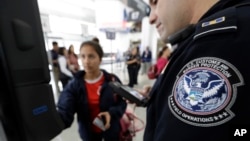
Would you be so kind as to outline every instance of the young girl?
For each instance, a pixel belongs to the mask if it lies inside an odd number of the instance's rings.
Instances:
[[[112,89],[108,84],[111,81],[120,81],[118,77],[103,70],[99,69],[102,59],[103,55],[103,51],[100,45],[92,41],[83,42],[80,48],[80,57],[85,70],[80,71],[76,74],[74,79],[68,83],[68,84],[61,94],[59,99],[58,106],[58,110],[61,117],[65,124],[65,128],[70,127],[74,119],[74,115],[76,112],[79,126],[79,130],[80,136],[84,141],[102,141],[103,138],[106,141],[119,141],[120,124],[120,120],[126,108],[126,102],[119,96],[115,94]],[[97,116],[104,118],[105,132],[93,124],[92,123]]]

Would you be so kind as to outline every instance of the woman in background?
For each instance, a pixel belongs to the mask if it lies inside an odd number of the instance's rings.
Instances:
[[[78,119],[80,137],[85,141],[103,141],[102,138],[105,141],[119,141],[119,134],[121,130],[120,119],[124,113],[126,106],[126,102],[119,96],[115,94],[113,90],[108,83],[111,81],[116,81],[121,82],[118,77],[105,71],[100,69],[100,65],[102,60],[103,55],[103,51],[101,47],[98,43],[91,41],[83,42],[80,48],[80,57],[85,70],[77,72],[73,80],[68,83],[68,84],[61,94],[59,99],[58,106],[58,111],[63,120],[65,124],[65,128],[70,127],[74,119],[75,112],[77,115],[77,121]],[[104,119],[105,131],[102,130],[93,124],[92,123],[96,117],[101,117]]]
[[[158,53],[157,58],[157,65],[156,63],[157,67],[157,74],[161,75],[160,74],[165,67],[168,63],[169,59],[168,61],[169,56],[170,58],[171,52],[169,48],[170,47],[165,46],[163,47],[162,47],[161,51]]]
[[[64,89],[70,79],[72,79],[73,75],[71,72],[68,68],[69,63],[68,62],[67,55],[67,51],[65,47],[59,47],[58,54],[59,55],[58,58],[58,62],[60,71],[59,78],[62,83],[63,89]]]
[[[137,85],[138,73],[140,66],[141,60],[140,55],[138,51],[139,50],[138,47],[133,47],[135,48],[132,48],[131,52],[127,58],[127,61],[126,61],[129,77],[129,81],[128,86],[129,86],[133,88],[136,83]]]
[[[70,71],[74,74],[79,71],[80,68],[78,62],[78,57],[75,53],[74,50],[74,46],[72,45],[71,44],[68,51],[68,55],[69,67]]]

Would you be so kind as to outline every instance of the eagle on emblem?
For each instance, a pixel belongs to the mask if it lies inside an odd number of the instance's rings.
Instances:
[[[224,85],[224,80],[213,80],[207,83],[209,75],[208,77],[206,74],[206,79],[203,74],[203,77],[200,77],[193,79],[192,78],[188,76],[184,76],[184,83],[183,87],[185,91],[188,95],[186,98],[190,103],[193,107],[194,106],[200,103],[205,103],[204,99],[208,99],[211,98],[217,94],[218,94],[218,92]],[[203,85],[201,84],[206,84],[206,86]]]

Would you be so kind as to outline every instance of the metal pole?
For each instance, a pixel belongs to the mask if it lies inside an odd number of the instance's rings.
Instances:
[[[112,57],[113,59],[112,48],[112,38],[111,41],[111,57],[110,55],[111,59],[111,73],[113,73],[113,62]]]

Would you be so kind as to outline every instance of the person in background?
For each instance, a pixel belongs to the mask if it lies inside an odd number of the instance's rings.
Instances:
[[[123,58],[124,62],[123,67],[123,73],[125,73],[127,69],[127,63],[126,63],[130,56],[131,52],[131,48],[130,47],[125,51],[123,53]],[[126,76],[126,78],[127,78],[127,77]]]
[[[53,49],[49,52],[51,52],[52,63],[52,67],[54,79],[57,93],[60,93],[59,82],[59,78],[60,72],[58,62],[58,49],[59,51],[58,43],[55,41],[53,41],[52,43]]]
[[[162,47],[157,56],[157,64],[156,62],[157,70],[157,74],[160,74],[166,66],[167,65],[169,60],[168,58],[170,57],[171,53],[170,49],[168,48],[170,47],[165,46],[163,47]]]
[[[146,47],[146,50],[143,51],[142,56],[142,70],[141,74],[146,74],[146,73],[149,69],[151,65],[152,59],[152,53],[150,49],[148,48],[150,47]]]
[[[68,55],[69,67],[70,71],[74,74],[80,70],[80,67],[78,63],[78,57],[75,53],[74,50],[74,46],[72,45],[71,44],[68,50]]]
[[[79,131],[81,139],[85,141],[104,141],[119,141],[119,134],[121,130],[120,119],[124,113],[127,105],[125,100],[120,96],[115,94],[113,90],[108,83],[112,81],[116,81],[121,82],[119,78],[116,75],[108,73],[107,71],[100,69],[100,65],[102,60],[103,55],[103,51],[100,45],[95,42],[91,41],[86,41],[81,44],[80,49],[80,58],[84,67],[84,70],[77,72],[73,80],[69,82],[61,94],[57,105],[59,113],[61,117],[65,124],[65,128],[70,127],[74,119],[74,115],[77,114],[77,118],[79,127]],[[92,123],[96,117],[101,117],[104,119],[105,131],[103,131]]]
[[[58,53],[59,54],[58,61],[59,66],[60,70],[60,76],[59,74],[60,81],[62,82],[63,90],[69,81],[70,80],[72,79],[73,75],[69,69],[68,70],[69,62],[66,48],[64,47],[60,47]]]
[[[138,52],[138,47],[133,47],[130,54],[127,56],[127,60],[126,61],[129,77],[129,81],[128,86],[133,87],[134,87],[135,84],[137,84],[138,73],[138,69],[140,66],[140,60],[141,62],[140,56]]]
[[[138,83],[138,77],[141,66],[141,64],[142,60],[141,62],[140,49],[138,45],[136,48],[137,52],[136,50],[137,53],[136,57],[137,55],[137,61],[138,59],[137,64],[137,71],[135,77],[136,75],[135,82],[136,86]]]

